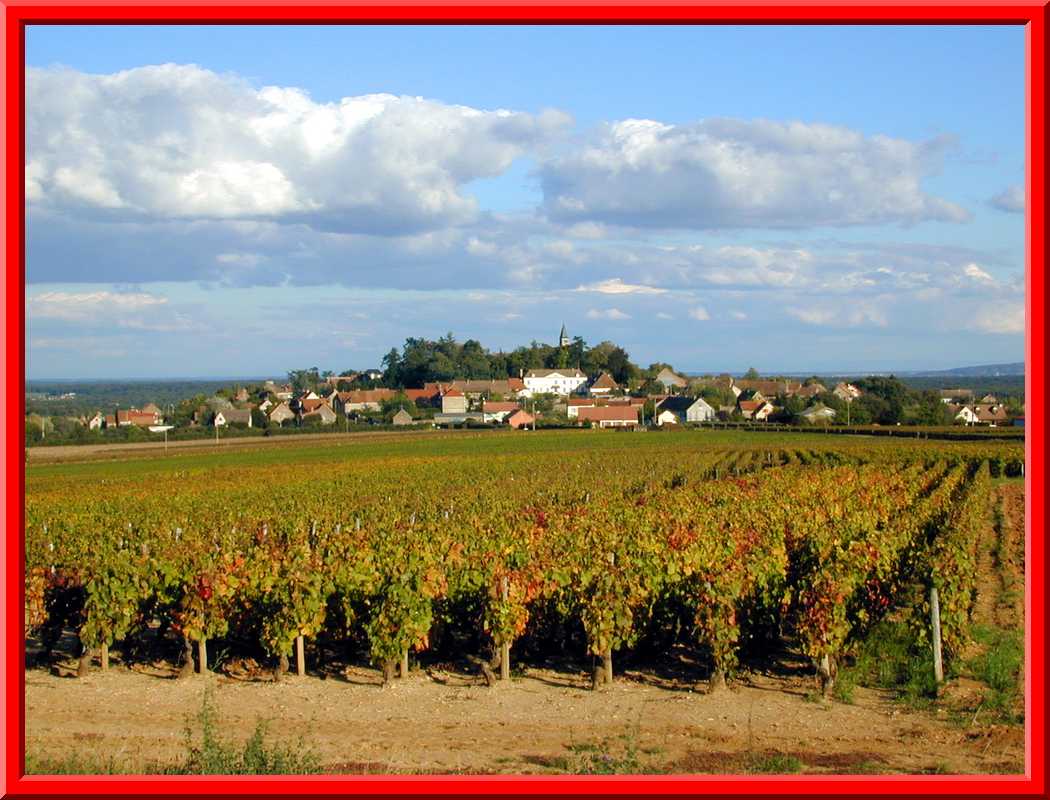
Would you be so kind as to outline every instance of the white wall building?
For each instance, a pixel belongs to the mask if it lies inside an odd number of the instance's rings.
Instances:
[[[524,376],[525,389],[529,396],[536,394],[547,394],[568,395],[574,393],[588,381],[585,374],[579,370],[574,368],[565,369],[541,369],[529,370]]]

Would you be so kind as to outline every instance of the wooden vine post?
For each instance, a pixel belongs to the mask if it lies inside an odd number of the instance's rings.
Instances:
[[[198,672],[203,675],[208,673],[207,650],[207,642],[206,637],[202,635],[198,642]]]
[[[938,690],[944,681],[943,670],[941,633],[938,590],[935,586],[930,588],[930,605],[933,652],[933,664],[935,680]]]
[[[100,664],[102,672],[107,672],[109,667],[109,651],[108,644],[102,643],[100,646]]]
[[[305,655],[304,636],[300,634],[296,638],[296,654],[297,674],[300,678],[306,675]]]
[[[90,669],[92,655],[91,654],[91,649],[86,646],[82,646],[82,652],[78,663],[77,676],[79,678],[86,677]]]
[[[400,678],[404,679],[407,678],[409,669],[408,650],[407,646],[401,650],[400,667]]]
[[[504,681],[509,681],[510,677],[510,644],[506,641],[502,641],[500,648],[500,679]],[[505,605],[509,598],[509,584],[507,576],[503,576],[502,581],[502,599]]]

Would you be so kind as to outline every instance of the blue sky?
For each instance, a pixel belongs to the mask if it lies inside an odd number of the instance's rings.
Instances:
[[[683,370],[872,370],[938,368],[1024,358],[1024,35],[1022,27],[673,27],[35,26],[27,30],[27,376],[32,378],[276,374],[301,366],[368,367],[406,337],[454,333],[494,348],[553,339],[562,323],[592,343],[611,338],[642,364],[666,360]]]

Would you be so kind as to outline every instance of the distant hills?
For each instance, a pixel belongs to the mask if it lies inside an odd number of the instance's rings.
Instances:
[[[902,376],[925,377],[984,377],[1007,376],[1023,376],[1025,372],[1024,362],[1009,363],[961,367],[944,370],[932,371],[914,371],[897,373]]]

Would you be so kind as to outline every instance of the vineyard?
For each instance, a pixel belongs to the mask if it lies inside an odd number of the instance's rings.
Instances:
[[[516,658],[553,650],[593,658],[592,686],[597,689],[614,680],[617,653],[632,648],[654,653],[686,638],[707,656],[702,678],[715,690],[734,677],[743,654],[788,639],[811,663],[825,695],[831,691],[840,659],[889,612],[906,618],[918,643],[931,641],[931,595],[939,601],[939,642],[949,663],[964,645],[974,591],[976,530],[988,513],[992,478],[1023,474],[1023,446],[1012,443],[950,443],[764,436],[759,438],[707,431],[677,434],[538,434],[338,452],[298,459],[289,454],[203,463],[184,456],[152,461],[137,470],[97,464],[34,468],[27,477],[25,528],[26,635],[38,637],[48,654],[65,631],[74,631],[82,647],[79,673],[108,668],[110,649],[132,650],[142,642],[162,643],[187,674],[208,670],[218,649],[259,655],[280,679],[293,658],[300,675],[323,653],[361,654],[390,682],[407,672],[409,658],[451,650],[464,654],[491,684],[508,677]]]

